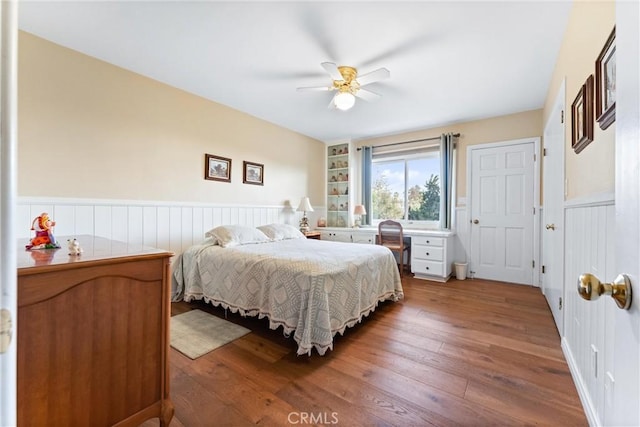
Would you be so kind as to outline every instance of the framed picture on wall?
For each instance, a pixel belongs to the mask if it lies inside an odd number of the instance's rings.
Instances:
[[[594,136],[594,131],[593,126],[594,122],[593,113],[593,75],[590,75],[585,83],[581,87],[575,99],[572,104],[571,114],[572,136],[572,147],[576,153],[580,153],[589,143],[593,141]]]
[[[596,80],[595,103],[595,117],[601,129],[607,129],[615,120],[616,90],[616,56],[615,33],[615,26],[596,61],[595,80]]]
[[[245,161],[243,163],[243,183],[247,184],[260,185],[264,185],[264,165],[256,163]]]
[[[232,161],[228,158],[217,156],[209,154],[205,154],[205,179],[210,180],[220,181],[227,182],[231,182],[231,165]]]

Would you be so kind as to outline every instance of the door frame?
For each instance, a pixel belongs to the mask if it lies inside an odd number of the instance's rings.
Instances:
[[[522,144],[533,143],[534,159],[534,175],[533,179],[534,183],[533,206],[534,211],[533,226],[533,259],[535,266],[533,269],[532,286],[539,287],[540,283],[539,267],[540,263],[540,175],[540,137],[531,137],[472,145],[467,147],[467,175],[466,179],[467,191],[467,200],[466,215],[471,223],[472,201],[472,159],[474,151],[489,148],[496,148]],[[472,233],[469,232],[467,238],[467,246],[469,250],[468,258],[469,262],[469,270],[473,272]]]
[[[0,355],[0,425],[12,426],[17,424],[17,280],[17,254],[15,225],[17,198],[17,114],[17,78],[18,4],[17,0],[0,2],[0,59],[0,122],[1,126],[0,143],[0,252],[3,256],[0,260],[0,309],[8,310],[12,323],[12,336],[7,351]]]

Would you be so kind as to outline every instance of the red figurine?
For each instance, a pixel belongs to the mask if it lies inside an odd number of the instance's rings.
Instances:
[[[53,235],[53,228],[56,223],[50,219],[48,213],[43,213],[33,220],[31,230],[34,230],[36,234],[35,237],[31,239],[29,244],[25,248],[29,250],[36,249],[56,249],[61,247],[56,241]]]

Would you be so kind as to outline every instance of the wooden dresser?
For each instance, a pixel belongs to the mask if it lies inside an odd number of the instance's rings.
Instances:
[[[169,369],[168,360],[170,305],[170,252],[89,236],[75,236],[85,252],[77,257],[68,255],[66,238],[58,237],[62,249],[25,251],[26,241],[19,241],[18,280],[18,426],[136,426],[151,418],[158,417],[162,426],[168,426],[175,410],[169,398]]]

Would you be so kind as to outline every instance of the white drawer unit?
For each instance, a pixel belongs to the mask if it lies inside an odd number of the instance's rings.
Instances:
[[[444,249],[441,247],[434,247],[422,245],[413,245],[412,248],[412,253],[414,248],[419,253],[414,254],[414,259],[419,260],[423,260],[436,261],[440,262],[444,261]]]
[[[324,240],[353,243],[370,244],[375,244],[375,238],[376,234],[375,230],[364,230],[358,229],[356,230],[321,230],[321,239]]]
[[[416,237],[412,237],[412,244],[420,245],[431,246],[443,247],[445,243],[445,238],[441,237],[418,236],[414,236]]]
[[[321,233],[321,240],[325,240],[341,242],[351,242],[351,235],[349,232],[341,231],[326,231],[322,230]]]
[[[376,231],[354,230],[351,234],[353,243],[370,244],[376,244]]]
[[[451,274],[454,253],[453,235],[446,235],[433,233],[435,235],[411,235],[411,269],[415,277],[420,279],[444,282],[448,280]]]
[[[411,264],[412,270],[416,278],[421,278],[433,280],[440,280],[436,278],[426,277],[420,277],[423,276],[438,276],[440,279],[444,274],[444,263],[441,261],[436,261],[418,260],[414,258]]]

